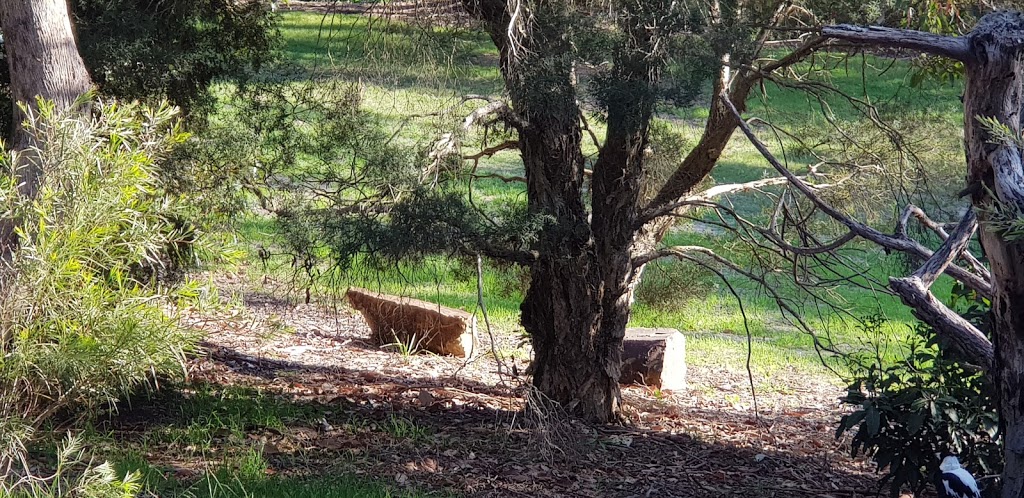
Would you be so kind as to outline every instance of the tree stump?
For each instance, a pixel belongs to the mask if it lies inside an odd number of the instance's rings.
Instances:
[[[371,329],[371,341],[378,346],[399,343],[408,346],[410,350],[424,350],[440,354],[462,357],[472,355],[476,341],[476,323],[473,315],[464,311],[410,298],[377,293],[365,289],[350,288],[345,295],[352,307],[360,312]]]
[[[665,328],[630,328],[626,330],[624,338],[620,384],[640,384],[666,390],[678,390],[686,388],[687,369],[685,355],[685,336],[677,330]]]

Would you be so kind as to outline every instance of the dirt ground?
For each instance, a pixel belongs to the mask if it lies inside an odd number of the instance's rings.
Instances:
[[[759,396],[760,416],[754,413],[745,370],[724,366],[690,367],[688,390],[664,394],[640,385],[624,388],[626,425],[593,427],[560,419],[552,412],[523,418],[523,398],[529,393],[525,354],[515,352],[519,338],[498,336],[492,349],[504,357],[501,370],[494,354],[484,354],[467,364],[463,359],[425,354],[405,355],[368,345],[369,330],[360,316],[338,303],[294,304],[273,290],[277,283],[267,280],[260,291],[251,291],[243,276],[216,278],[222,296],[239,295],[243,304],[187,314],[186,323],[205,334],[205,353],[189,362],[191,382],[247,387],[300,402],[327,406],[337,416],[357,414],[364,419],[382,421],[397,416],[412,423],[430,437],[402,438],[382,431],[343,431],[307,423],[249,436],[261,442],[274,474],[342,473],[368,476],[398,485],[475,497],[851,497],[878,495],[878,477],[867,462],[850,460],[846,443],[834,439],[841,389],[833,383],[796,374],[773,379],[787,388]],[[483,334],[483,351],[492,350],[491,340]],[[514,364],[519,376],[508,374]]]

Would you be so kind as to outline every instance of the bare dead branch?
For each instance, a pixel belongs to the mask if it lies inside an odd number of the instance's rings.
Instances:
[[[964,358],[987,371],[991,369],[994,357],[994,347],[983,333],[962,317],[948,308],[935,298],[919,277],[913,275],[905,278],[890,278],[890,286],[919,319],[931,326],[940,337],[946,340],[951,347]]]
[[[724,93],[719,96],[728,108],[739,120],[739,128],[761,154],[779,173],[788,178],[790,183],[819,209],[830,217],[844,225],[858,236],[870,241],[886,249],[907,253],[924,262],[934,255],[931,250],[916,241],[900,235],[890,236],[847,216],[822,199],[813,188],[795,175],[779,162],[742,119],[736,108]],[[944,272],[985,297],[992,297],[993,290],[991,282],[954,264],[949,264]]]
[[[967,38],[947,36],[918,31],[873,26],[835,25],[822,28],[822,35],[826,37],[840,39],[876,47],[905,48],[966,62],[971,60],[972,56],[968,47]]]
[[[463,129],[468,130],[478,124],[486,124],[484,120],[492,116],[499,116],[510,111],[506,102],[499,100],[491,100],[486,104],[472,111],[465,119],[463,123]]]
[[[771,296],[784,314],[790,316],[798,327],[811,336],[823,365],[829,365],[821,355],[821,351],[836,352],[831,346],[822,343],[819,336],[798,311],[763,278],[743,268],[726,258],[719,255],[709,248],[698,246],[676,246],[667,247],[633,258],[633,264],[635,268],[659,259],[672,258],[688,261],[718,273],[711,263],[697,256],[699,255],[711,260],[718,265],[740,274],[758,284],[767,294]]]
[[[487,147],[476,153],[467,155],[463,155],[463,159],[476,161],[484,157],[490,157],[499,152],[506,150],[517,149],[520,143],[516,140],[509,140],[495,146]]]
[[[490,173],[486,174],[472,174],[473,179],[496,179],[501,181],[505,183],[526,183],[527,179],[522,176],[507,176],[501,175],[494,173]]]
[[[969,209],[951,236],[947,237],[940,247],[913,275],[921,280],[922,284],[926,287],[930,287],[938,277],[952,261],[965,251],[977,227],[977,219],[973,210]]]
[[[910,203],[902,212],[896,227],[896,234],[906,236],[907,234],[907,225],[911,216],[918,220],[922,225],[931,230],[945,242],[950,236],[943,227],[943,225],[932,220],[922,209]],[[960,257],[969,264],[973,272],[985,279],[991,281],[991,275],[988,269],[972,254],[968,251],[964,251],[960,253]]]

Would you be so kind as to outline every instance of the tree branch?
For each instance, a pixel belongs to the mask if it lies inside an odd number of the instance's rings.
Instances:
[[[907,226],[910,216],[915,217],[922,225],[931,230],[945,242],[950,236],[941,224],[934,221],[920,208],[915,205],[911,204],[906,206],[899,219],[895,233],[898,235],[907,236]],[[959,256],[965,260],[970,266],[972,271],[987,281],[991,281],[991,275],[988,269],[972,254],[968,251],[963,251]]]
[[[739,120],[739,127],[764,158],[798,190],[819,209],[830,217],[844,225],[858,236],[868,240],[886,249],[908,253],[923,261],[927,260],[933,255],[933,251],[913,240],[903,236],[890,236],[847,216],[823,200],[811,187],[781,164],[745,123],[736,108],[723,92],[720,97],[727,107]],[[992,283],[954,264],[949,264],[944,272],[985,297],[991,297],[993,293]]]
[[[675,246],[660,249],[637,257],[632,260],[634,268],[638,267],[659,259],[672,257],[681,260],[689,261],[703,267],[711,269],[711,265],[695,255],[701,255],[759,284],[775,301],[784,315],[788,314],[794,320],[796,325],[810,335],[814,343],[816,350],[820,357],[821,351],[836,352],[833,348],[822,343],[819,337],[805,320],[801,314],[795,309],[764,278],[744,269],[735,263],[719,255],[709,248],[698,246]],[[822,364],[827,366],[827,362],[821,357]]]
[[[690,151],[654,197],[641,211],[640,218],[652,221],[658,217],[651,214],[659,211],[663,216],[672,213],[663,209],[664,206],[678,201],[689,194],[711,171],[731,138],[737,124],[736,118],[715,101],[709,107],[709,116],[700,140],[696,146]],[[788,67],[803,60],[824,43],[825,38],[814,36],[805,41],[801,46],[780,59],[768,62],[755,68],[741,68],[731,80],[727,81],[720,75],[715,82],[715,93],[727,92],[730,98],[743,105],[753,87],[771,72]]]
[[[699,205],[720,196],[734,193],[760,189],[764,187],[788,184],[789,180],[785,177],[776,177],[740,183],[717,185],[699,193],[687,196],[675,202],[664,206],[646,214],[637,220],[638,228],[658,217],[672,215],[678,215],[677,210],[682,207]],[[831,184],[812,185],[812,188],[824,188],[832,186]],[[802,180],[806,178],[802,176],[798,176]]]
[[[526,183],[528,178],[521,176],[507,176],[501,175],[494,173],[488,173],[486,174],[472,174],[473,179],[486,179],[490,178],[499,180],[505,183]]]
[[[535,251],[520,250],[504,248],[482,240],[473,240],[463,245],[460,249],[463,254],[470,255],[484,255],[490,258],[514,263],[524,266],[529,266],[538,260],[539,254]]]
[[[919,31],[872,26],[836,25],[822,28],[822,35],[829,38],[835,38],[877,47],[903,48],[915,50],[933,55],[942,56],[965,62],[973,59],[968,47],[967,38],[940,35]]]
[[[485,148],[476,153],[462,156],[463,160],[471,160],[476,161],[484,157],[490,157],[498,152],[506,150],[517,149],[520,143],[516,140],[509,140],[496,145]]]
[[[937,300],[929,289],[937,278],[953,260],[965,251],[977,226],[977,219],[973,210],[969,209],[952,234],[946,239],[938,250],[916,271],[910,276],[902,278],[890,278],[890,287],[898,293],[905,304],[911,307],[917,317],[934,328],[940,337],[948,341],[959,353],[970,361],[981,364],[982,368],[986,370],[992,366],[994,352],[993,347],[987,337],[969,322]]]
[[[938,336],[942,338],[961,356],[986,371],[991,369],[994,357],[994,349],[992,344],[984,334],[969,322],[936,299],[916,274],[908,277],[898,278],[890,278],[890,287],[900,296],[902,301],[910,308],[915,316],[932,327]]]
[[[977,219],[973,210],[968,210],[964,217],[952,234],[943,243],[940,247],[927,262],[912,275],[920,278],[925,286],[930,287],[938,277],[952,261],[965,251],[968,246],[977,226]]]

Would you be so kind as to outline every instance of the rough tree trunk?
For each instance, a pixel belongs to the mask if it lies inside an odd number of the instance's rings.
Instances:
[[[466,8],[487,23],[491,37],[500,52],[501,68],[511,102],[522,123],[519,130],[519,145],[527,180],[528,207],[531,213],[549,217],[550,222],[541,230],[534,248],[539,257],[531,266],[531,283],[521,306],[522,324],[531,337],[534,350],[534,384],[540,392],[567,408],[572,414],[591,421],[606,422],[617,420],[620,400],[617,371],[604,367],[618,359],[617,351],[611,351],[601,336],[602,310],[601,268],[598,262],[583,194],[584,166],[580,112],[576,92],[571,43],[563,35],[558,11],[548,12],[540,5],[528,37],[513,41],[509,39],[509,15],[505,0],[487,1],[466,0]]]
[[[995,368],[1004,441],[1003,497],[1024,498],[1024,240],[1007,240],[992,224],[998,212],[1024,213],[1024,175],[1020,150],[1013,144],[994,143],[988,130],[978,121],[978,117],[994,117],[1014,131],[1019,136],[1021,128],[1022,91],[1024,80],[1024,16],[1019,13],[997,13],[985,17],[968,38],[968,50],[972,57],[967,63],[965,98],[965,135],[969,182],[973,202],[981,224],[980,238],[991,265],[995,291],[992,310],[994,326]]]
[[[534,385],[545,395],[567,407],[572,414],[597,423],[619,421],[620,396],[619,383],[623,337],[630,314],[631,289],[636,280],[631,263],[644,152],[655,93],[650,82],[659,73],[650,60],[629,49],[615,62],[616,79],[631,83],[629,94],[608,104],[608,134],[594,167],[591,218],[584,197],[581,111],[576,93],[573,63],[576,51],[564,33],[565,25],[559,5],[532,4],[529,36],[510,41],[512,17],[504,0],[483,1],[465,0],[469,13],[487,22],[489,34],[501,53],[502,70],[512,107],[521,118],[519,144],[527,179],[528,205],[531,213],[550,217],[551,222],[540,232],[533,248],[539,257],[531,266],[531,284],[521,306],[523,326],[532,338],[534,350]],[[629,43],[651,44],[646,25],[635,18]]]
[[[528,179],[529,205],[532,212],[552,216],[552,223],[542,230],[535,247],[540,257],[531,267],[531,283],[521,307],[521,323],[531,337],[534,350],[534,385],[545,395],[567,407],[572,413],[589,420],[605,422],[617,419],[619,407],[618,379],[600,367],[606,363],[602,355],[607,353],[599,346],[600,306],[600,274],[580,190],[582,181],[582,157],[579,146],[580,132],[577,121],[552,122],[536,116],[520,135],[520,145]],[[578,178],[572,173],[578,165],[580,174]]]
[[[15,101],[34,105],[37,96],[54,101],[58,109],[66,109],[91,88],[91,81],[83,61],[78,51],[66,2],[62,0],[8,0],[0,4],[0,27],[4,35],[4,43],[10,68],[12,97]],[[16,126],[24,120],[24,115],[16,106],[14,110],[15,136],[15,147],[27,144],[28,137]]]

